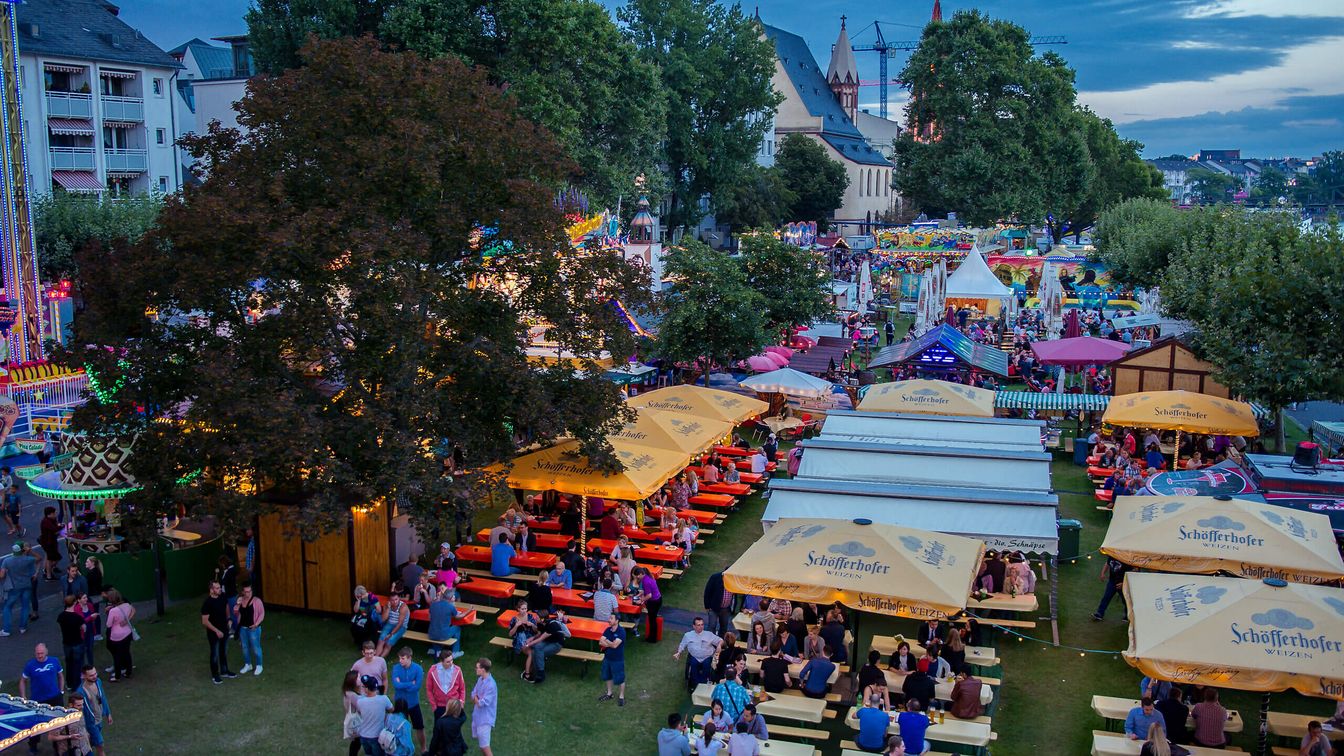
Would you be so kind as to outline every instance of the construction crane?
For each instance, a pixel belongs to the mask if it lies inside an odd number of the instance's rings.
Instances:
[[[9,340],[8,363],[17,364],[43,360],[42,313],[30,200],[30,189],[21,104],[17,14],[20,0],[0,0],[0,123],[4,131],[0,156],[4,160],[0,170],[0,267],[3,271],[3,283],[8,302],[0,305],[0,332]]]
[[[850,46],[854,52],[878,52],[880,56],[879,61],[880,70],[878,84],[880,88],[880,116],[884,119],[888,117],[888,87],[890,80],[888,74],[888,59],[896,57],[898,53],[912,51],[918,48],[919,41],[886,42],[880,23],[876,20],[873,24],[877,40],[874,44]],[[1067,44],[1067,39],[1060,34],[1050,36],[1032,36],[1028,43],[1034,46]],[[933,20],[941,22],[941,13],[936,3]],[[862,84],[869,85],[868,81]]]

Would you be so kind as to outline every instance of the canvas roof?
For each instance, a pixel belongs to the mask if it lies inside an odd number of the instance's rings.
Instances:
[[[1002,488],[1022,490],[1047,491],[1051,489],[1050,456],[1042,452],[1021,452],[996,449],[979,450],[933,447],[922,444],[870,443],[817,438],[805,442],[798,477],[844,480],[981,488]]]
[[[946,297],[954,299],[999,299],[1012,296],[1012,289],[1001,282],[990,270],[978,246],[973,246],[961,263],[948,277],[945,289]]]
[[[883,348],[867,366],[873,368],[905,363],[916,359],[935,345],[940,345],[955,357],[961,364],[1007,377],[1008,355],[1000,349],[975,342],[952,326],[942,323],[913,341],[897,344]]]
[[[972,449],[997,449],[1042,452],[1041,432],[1045,424],[1041,421],[1015,420],[992,418],[852,411],[829,412],[821,431],[819,439],[862,441],[874,443],[918,444],[932,446]]]

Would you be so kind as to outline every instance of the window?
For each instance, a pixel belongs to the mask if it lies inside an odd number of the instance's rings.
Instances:
[[[156,144],[161,146],[166,144],[166,130],[163,128],[157,128],[155,131]]]
[[[163,90],[164,80],[161,78],[154,78],[152,82],[152,90],[154,95],[158,97],[163,97]]]
[[[167,193],[169,188],[168,183],[168,176],[159,176],[158,179],[158,187],[160,192]]]

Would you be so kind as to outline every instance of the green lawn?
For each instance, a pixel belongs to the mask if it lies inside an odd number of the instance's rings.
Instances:
[[[164,619],[139,622],[143,640],[136,644],[137,671],[133,682],[108,684],[116,723],[106,730],[113,753],[341,753],[339,687],[344,671],[356,658],[343,621],[274,611],[265,620],[266,674],[211,685],[195,601],[173,607]],[[628,655],[629,687],[627,707],[595,703],[601,687],[595,665],[584,678],[577,662],[555,659],[547,683],[535,687],[519,681],[520,662],[508,667],[503,650],[485,645],[497,628],[490,624],[465,631],[468,664],[481,654],[493,659],[500,688],[499,727],[495,736],[496,753],[652,754],[653,737],[669,711],[696,713],[682,687],[681,664],[670,659],[677,635],[673,633],[659,646],[633,642]],[[1104,724],[1090,709],[1091,694],[1134,695],[1140,676],[1117,655],[1079,652],[1051,646],[1048,621],[1029,633],[1047,642],[998,637],[1004,683],[993,716],[998,738],[992,749],[995,754],[1078,754],[1090,750],[1090,731]],[[1099,556],[1064,565],[1059,589],[1061,643],[1080,648],[1119,651],[1127,642],[1118,600],[1102,624],[1089,620],[1101,590]],[[683,578],[664,585],[665,606],[699,611],[705,576],[726,566],[760,535],[761,499],[753,496],[696,552],[692,569]],[[1094,552],[1103,537],[1108,515],[1096,510],[1091,496],[1061,493],[1061,515],[1083,521],[1082,551]],[[1234,744],[1252,750],[1258,697],[1230,692],[1223,701],[1247,720],[1247,732],[1233,738]],[[1327,716],[1334,706],[1292,694],[1275,695],[1273,708]],[[865,615],[861,629],[861,649],[874,632],[914,632],[914,622]],[[1053,465],[1057,491],[1090,491],[1081,469],[1061,460]],[[855,734],[835,719],[822,725],[832,733],[821,752],[835,755],[839,741]],[[242,661],[236,644],[229,649],[236,669]],[[1048,616],[1043,582],[1041,617]]]

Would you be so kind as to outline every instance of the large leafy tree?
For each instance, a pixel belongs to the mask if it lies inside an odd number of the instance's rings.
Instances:
[[[1009,22],[991,19],[974,10],[956,13],[949,22],[931,22],[899,78],[910,91],[906,129],[896,142],[898,186],[902,194],[931,215],[952,211],[971,224],[987,224],[1010,217],[1029,219],[1041,217],[1046,209],[1044,182],[1067,180],[1066,170],[1042,169],[1060,162],[1050,151],[1065,148],[1076,160],[1081,140],[1070,119],[1075,96],[1072,73],[1062,59],[1052,53],[1036,57],[1025,30]]]
[[[1097,222],[1094,237],[1097,258],[1104,263],[1116,280],[1141,287],[1161,286],[1180,243],[1178,231],[1182,226],[1182,213],[1165,200],[1135,198],[1122,202],[1104,211]]]
[[[413,53],[389,53],[367,38],[318,42],[304,51],[304,66],[253,82],[239,108],[243,132],[217,128],[186,140],[186,147],[210,169],[210,180],[169,199],[158,224],[140,243],[89,259],[82,275],[116,277],[119,296],[98,298],[76,321],[75,349],[60,359],[89,367],[106,386],[122,385],[116,395],[79,409],[74,424],[93,433],[139,435],[130,469],[146,488],[128,500],[134,525],[181,503],[228,517],[253,510],[256,488],[279,492],[295,501],[309,530],[343,522],[353,502],[394,499],[428,538],[451,523],[464,491],[490,484],[482,468],[510,458],[518,443],[574,435],[603,464],[615,464],[603,437],[621,413],[621,398],[590,361],[582,378],[570,364],[543,370],[529,363],[524,352],[529,323],[547,323],[552,340],[584,359],[605,350],[621,360],[633,352],[632,338],[609,301],[646,304],[647,276],[612,254],[571,248],[553,197],[571,168],[554,139],[520,115],[516,103],[491,83],[487,74],[447,56],[432,63]],[[458,475],[443,475],[444,455],[455,446],[461,458]],[[204,470],[193,486],[176,486],[179,477]],[[483,260],[481,247],[513,251]]]
[[[548,128],[566,149],[576,166],[569,182],[587,191],[593,201],[611,206],[634,194],[634,177],[642,173],[655,178],[661,159],[665,102],[658,73],[624,37],[605,8],[591,0],[259,0],[248,15],[250,38],[261,70],[277,73],[298,64],[297,51],[311,33],[323,39],[371,34],[391,48],[411,50],[431,59],[450,55],[489,69],[490,79],[516,95],[523,116]]]
[[[707,373],[715,365],[729,365],[759,352],[771,339],[766,328],[766,299],[751,286],[742,265],[736,260],[694,240],[686,240],[668,252],[665,259],[665,275],[671,282],[663,295],[664,316],[659,326],[658,351],[665,358],[704,367]]]
[[[741,259],[748,285],[762,296],[764,326],[772,338],[781,338],[789,328],[796,325],[808,325],[833,314],[834,308],[829,286],[831,277],[825,258],[813,252],[782,241],[767,233],[755,233],[742,236]]]
[[[85,195],[58,192],[40,196],[33,206],[35,243],[42,276],[48,281],[74,277],[77,269],[75,260],[78,250],[92,243],[107,245],[118,239],[137,240],[155,224],[162,204],[162,197],[149,194],[103,199]]]
[[[1075,168],[1090,179],[1085,182],[1063,182],[1053,185],[1059,192],[1052,194],[1047,186],[1047,227],[1056,243],[1072,232],[1076,237],[1095,223],[1102,211],[1124,200],[1134,198],[1165,199],[1168,195],[1163,185],[1161,172],[1140,158],[1141,144],[1132,140],[1120,139],[1109,119],[1101,118],[1085,108],[1078,108],[1072,117],[1081,129],[1085,140],[1086,156]]]
[[[1250,193],[1251,202],[1257,205],[1277,205],[1281,198],[1286,200],[1290,193],[1289,177],[1283,171],[1272,165],[1266,165],[1257,177]]]
[[[1216,377],[1237,394],[1277,411],[1298,400],[1344,400],[1344,373],[1340,369],[1340,354],[1344,352],[1344,339],[1336,325],[1344,315],[1344,278],[1338,274],[1338,261],[1344,253],[1344,240],[1336,226],[1303,232],[1294,213],[1254,212],[1221,206],[1182,214],[1178,231],[1179,245],[1166,270],[1162,287],[1164,306],[1170,315],[1190,321],[1197,329],[1197,345],[1216,367]],[[1279,422],[1278,447],[1283,449],[1283,422]]]
[[[748,174],[770,122],[768,116],[782,99],[771,86],[775,61],[774,46],[762,33],[758,22],[744,14],[739,4],[725,5],[712,0],[631,0],[618,14],[645,61],[656,66],[660,73],[666,117],[665,161],[671,201],[664,222],[671,228],[692,226],[705,215],[700,199],[725,195]]]
[[[1236,178],[1228,174],[1205,168],[1193,168],[1187,172],[1187,181],[1191,186],[1192,191],[1200,204],[1215,204],[1231,201],[1240,184]]]
[[[815,221],[820,231],[827,228],[829,215],[842,204],[844,192],[849,184],[849,178],[842,164],[830,158],[823,146],[815,140],[801,134],[790,134],[780,141],[776,159],[776,167],[783,181],[794,197],[788,208],[787,219],[791,221]]]
[[[747,169],[742,179],[716,198],[716,218],[719,223],[728,225],[734,232],[749,228],[773,229],[790,218],[790,209],[798,197],[785,182],[778,168],[753,165]]]

